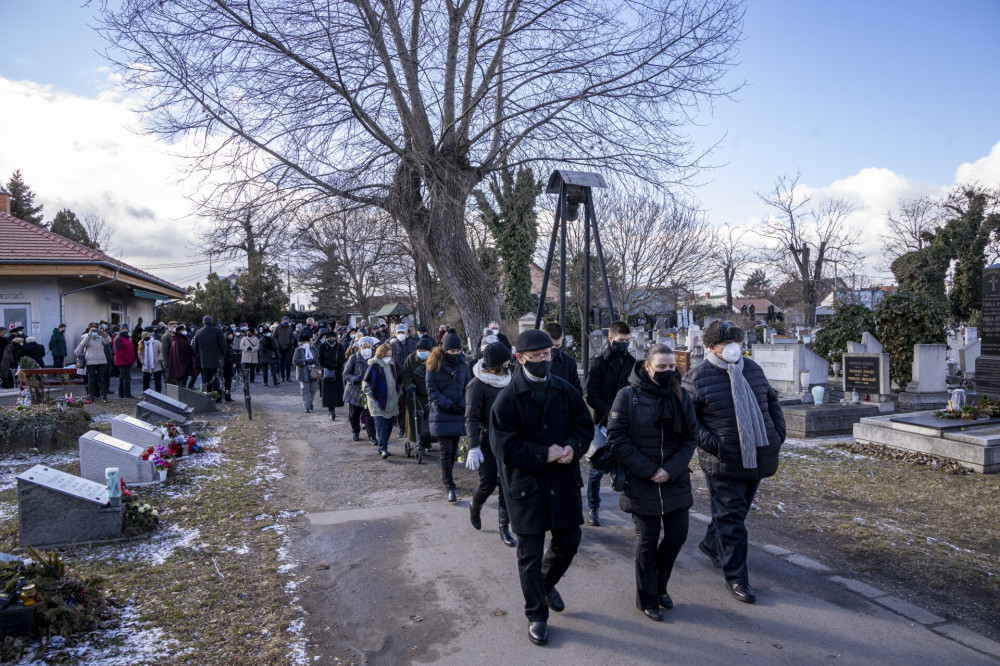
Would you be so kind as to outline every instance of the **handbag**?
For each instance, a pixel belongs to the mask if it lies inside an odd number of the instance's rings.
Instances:
[[[323,371],[319,368],[314,366],[309,368],[309,377],[311,381],[321,381],[323,377]]]

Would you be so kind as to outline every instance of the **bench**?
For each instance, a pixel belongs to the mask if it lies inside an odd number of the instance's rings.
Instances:
[[[72,367],[70,368],[50,368],[28,369],[21,369],[17,372],[24,374],[26,378],[39,377],[46,389],[50,388],[74,386],[86,385],[86,375],[77,374],[77,368]]]

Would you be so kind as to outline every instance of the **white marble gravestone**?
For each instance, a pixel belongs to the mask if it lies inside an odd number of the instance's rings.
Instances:
[[[36,465],[17,476],[19,545],[45,547],[74,543],[119,538],[122,534],[124,505],[111,506],[106,485],[98,483],[41,465]]]
[[[80,472],[83,478],[99,483],[105,480],[105,469],[111,467],[118,468],[125,484],[134,485],[154,483],[154,472],[152,461],[142,459],[142,455],[146,447],[131,443],[106,434],[91,430],[79,438]],[[158,474],[155,479],[158,483]]]
[[[144,448],[149,446],[166,445],[167,439],[164,431],[160,427],[130,416],[121,414],[114,417],[111,422],[112,436]]]

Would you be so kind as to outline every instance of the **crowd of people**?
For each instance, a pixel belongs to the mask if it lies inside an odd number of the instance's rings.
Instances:
[[[747,604],[756,601],[747,570],[748,533],[744,522],[761,480],[775,474],[786,428],[776,394],[759,366],[740,352],[744,332],[732,322],[714,322],[704,331],[705,361],[681,377],[671,347],[654,344],[640,361],[628,352],[632,331],[624,321],[611,323],[603,351],[592,359],[584,386],[574,356],[563,349],[565,333],[557,322],[520,333],[512,345],[497,321],[484,330],[478,349],[467,353],[457,332],[443,325],[433,337],[425,327],[371,325],[363,321],[355,328],[332,323],[278,321],[257,326],[220,326],[207,316],[197,328],[173,321],[132,331],[100,322],[91,324],[71,349],[63,325],[54,330],[48,348],[58,364],[71,352],[87,374],[89,398],[107,400],[112,374],[119,376],[118,397],[129,398],[132,367],[142,372],[144,389],[164,381],[193,388],[200,376],[202,390],[230,401],[234,374],[242,370],[247,381],[276,385],[296,379],[305,413],[313,412],[317,395],[332,421],[344,405],[354,442],[365,436],[383,460],[391,458],[390,440],[394,432],[427,451],[436,446],[446,501],[458,501],[453,469],[460,458],[460,440],[467,438],[466,466],[479,474],[469,508],[471,527],[482,530],[482,510],[488,498],[497,492],[499,539],[516,553],[531,643],[547,643],[549,611],[561,612],[566,605],[556,587],[580,547],[583,523],[600,528],[602,471],[592,464],[584,482],[579,461],[609,453],[621,510],[634,517],[636,606],[646,617],[658,621],[674,604],[667,588],[675,561],[688,535],[688,511],[693,504],[689,464],[696,451],[708,484],[712,519],[697,548],[721,570],[731,595]],[[5,368],[25,354],[38,356],[31,339],[0,337]],[[584,519],[583,488],[589,505]]]

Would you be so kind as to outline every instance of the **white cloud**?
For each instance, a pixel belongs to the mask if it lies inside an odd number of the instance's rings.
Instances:
[[[989,187],[1000,187],[1000,141],[993,147],[988,155],[972,162],[963,163],[956,171],[955,181],[959,184],[977,184]]]
[[[125,252],[124,260],[138,267],[201,260],[188,246],[194,239],[194,223],[188,216],[193,205],[185,197],[185,160],[175,152],[184,142],[169,146],[139,132],[138,100],[125,96],[113,86],[90,98],[57,91],[51,87],[27,81],[14,81],[0,77],[0,99],[4,99],[4,121],[0,126],[0,177],[4,182],[18,168],[50,221],[60,208],[70,208],[79,215],[90,212],[102,214],[117,231],[117,243]],[[186,284],[202,278],[207,266],[150,270],[160,277]]]

